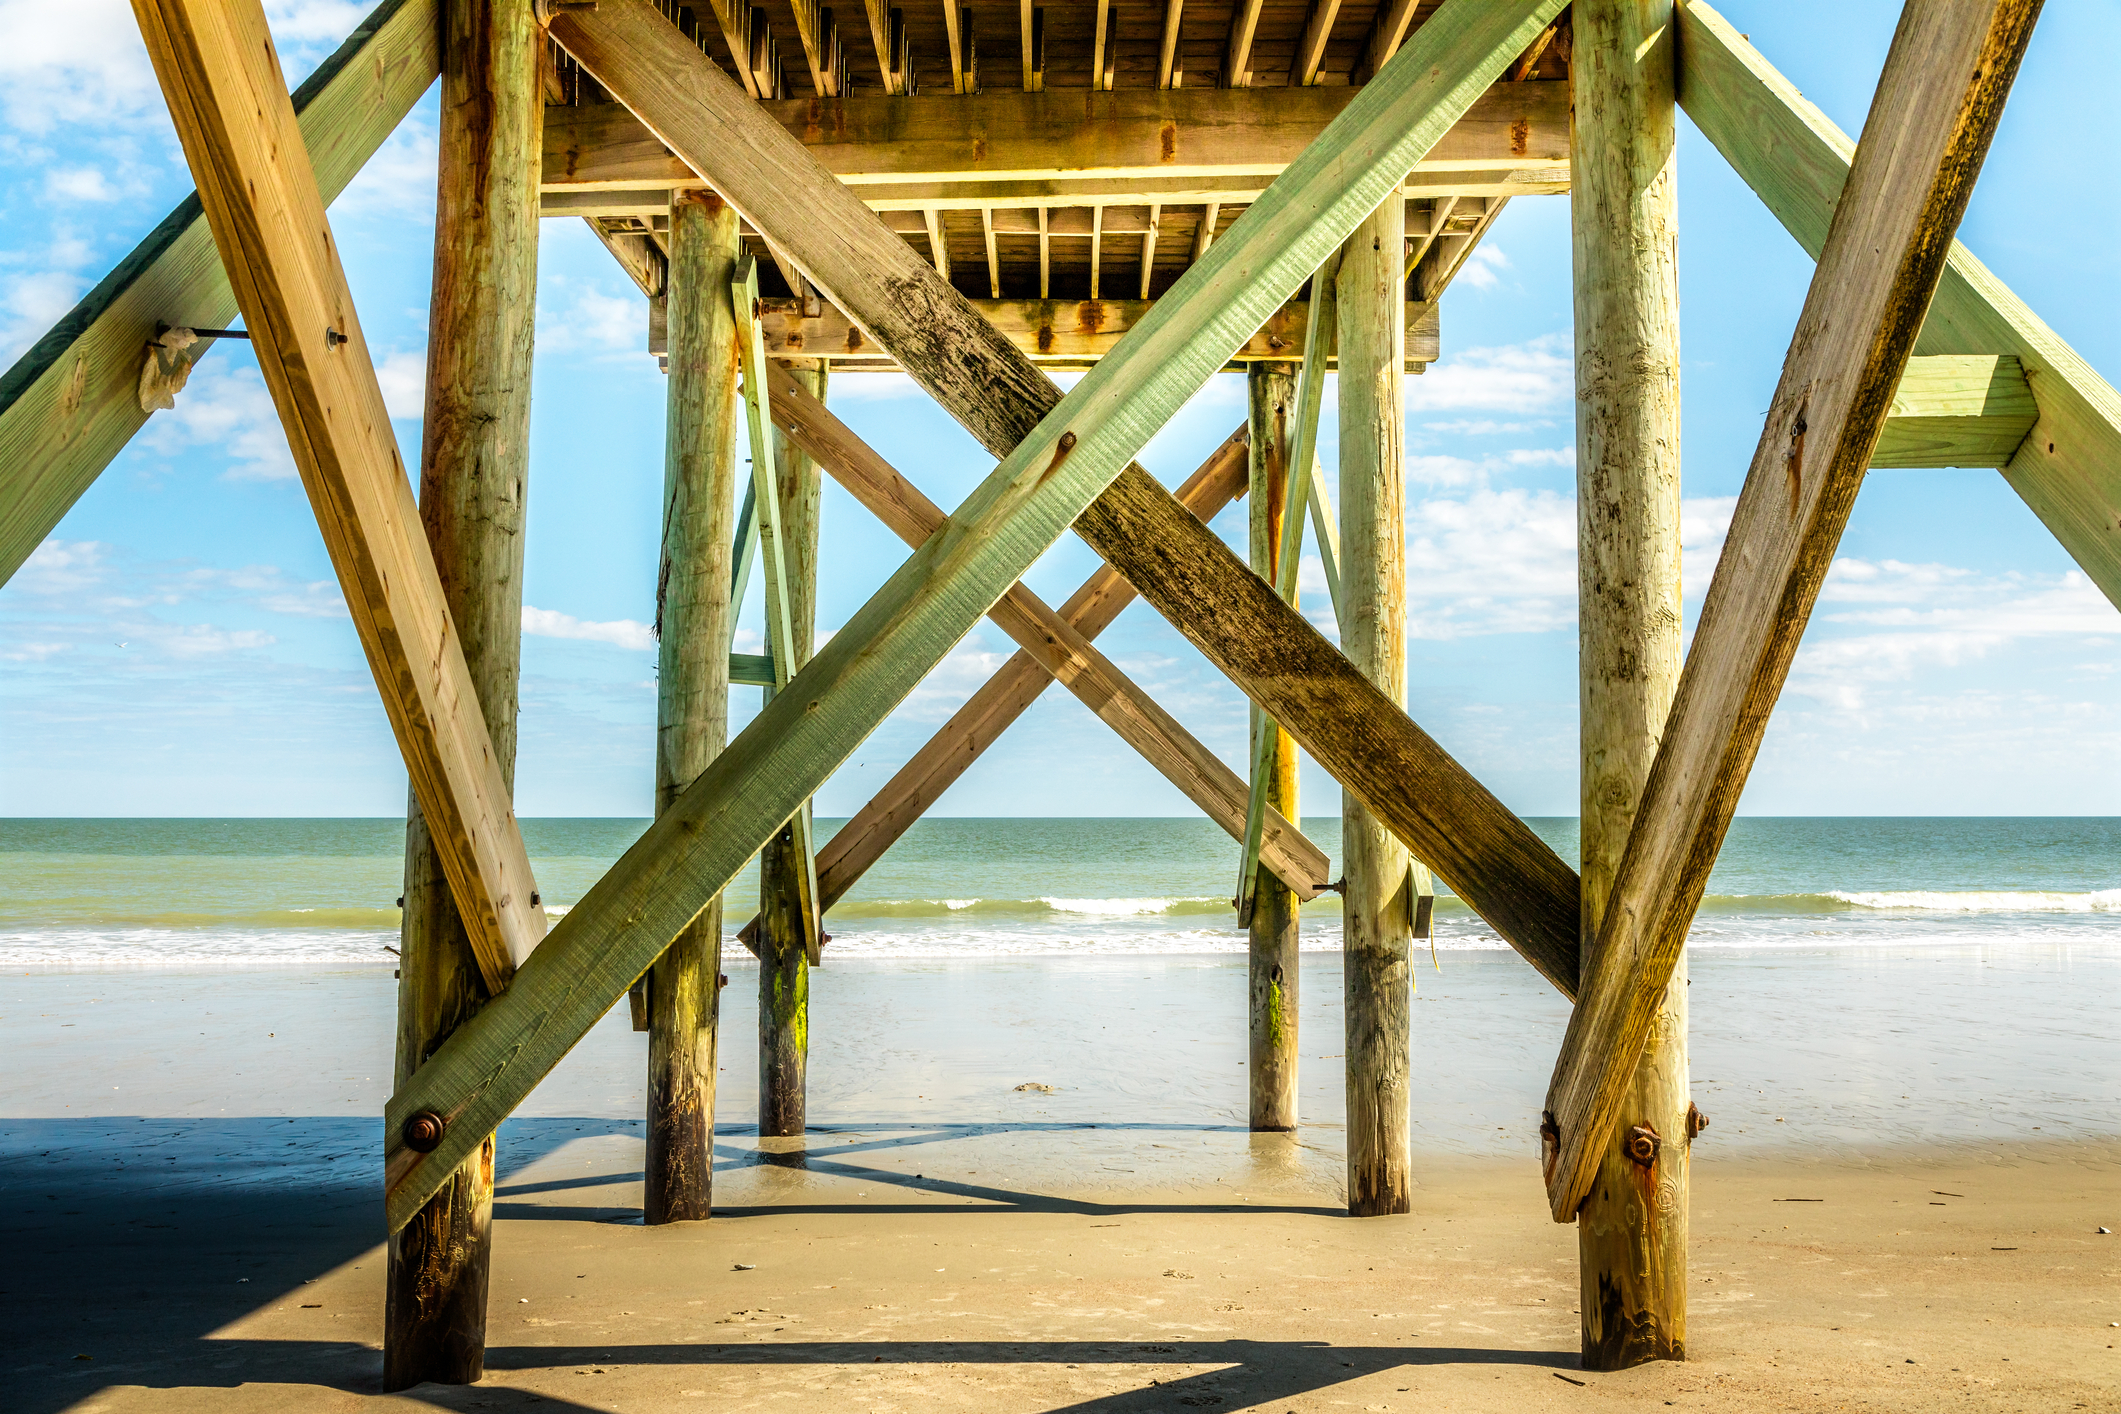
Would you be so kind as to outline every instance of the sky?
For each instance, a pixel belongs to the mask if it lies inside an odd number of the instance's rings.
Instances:
[[[222,343],[0,592],[0,815],[340,816],[401,814],[405,775],[271,404],[245,345]],[[1740,805],[1749,815],[2121,814],[2121,714],[2113,700],[2121,618],[1994,471],[1901,471],[1869,477]],[[1408,383],[1409,710],[1519,813],[1573,816],[1577,807],[1572,381],[1567,197],[1515,199],[1442,302],[1442,359]],[[646,302],[578,220],[541,225],[517,810],[525,816],[641,816],[651,809],[655,654],[651,635],[665,384],[646,348]],[[0,366],[15,359],[190,190],[191,182],[125,0],[0,0]],[[2121,147],[2121,94],[2103,71],[2121,3],[2057,0],[2047,6],[1959,236],[2108,378],[2121,377],[2120,189],[2085,157]],[[1697,612],[1813,269],[1801,250],[1682,115],[1680,163],[1686,609]],[[416,463],[431,251],[436,118],[432,91],[330,212],[407,461]],[[1053,688],[937,805],[944,815],[1185,815],[1187,802],[1062,689]],[[1859,132],[1899,9],[1883,3],[1728,0],[1723,12],[1848,133]],[[829,390],[836,412],[942,505],[956,504],[994,462],[903,377],[847,374]],[[1104,650],[1215,751],[1244,770],[1245,700],[1152,610],[1137,604],[1100,640]],[[977,627],[819,792],[821,816],[856,810],[1014,649],[997,628]],[[908,552],[827,481],[819,629],[843,624]],[[1243,419],[1243,378],[1215,378],[1148,447],[1142,463],[1174,485]],[[328,54],[368,7],[339,0],[266,0],[291,81]],[[1049,603],[1064,599],[1096,561],[1071,535],[1027,577]],[[1338,787],[1306,763],[1304,813],[1337,812]],[[1304,609],[1330,635],[1332,615],[1315,562],[1306,567]],[[1242,554],[1242,505],[1214,523]],[[1330,476],[1336,455],[1330,385],[1321,451]],[[737,646],[759,651],[756,589]],[[756,711],[756,689],[734,690],[733,727]]]

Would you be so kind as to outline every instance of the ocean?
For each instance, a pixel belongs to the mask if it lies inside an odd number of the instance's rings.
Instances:
[[[397,936],[403,825],[392,819],[0,819],[0,965],[12,970],[387,965]],[[1695,949],[1812,949],[2049,944],[2102,948],[2121,944],[2121,818],[1743,818],[1734,823],[1691,938]],[[1243,953],[1231,906],[1237,846],[1205,820],[1069,819],[923,819],[828,916],[832,958],[915,959]],[[637,819],[533,819],[522,822],[544,898],[557,909],[574,903],[646,827]],[[1466,907],[1445,896],[1437,907],[1436,952],[1497,951],[1506,946]],[[1339,949],[1339,900],[1329,893],[1303,910],[1305,949]],[[1565,860],[1577,855],[1574,819],[1534,819],[1530,823]],[[756,875],[749,871],[732,886],[725,924],[732,934],[751,914]],[[1339,856],[1338,817],[1309,817],[1303,827],[1330,855]],[[842,822],[819,820],[820,839]]]

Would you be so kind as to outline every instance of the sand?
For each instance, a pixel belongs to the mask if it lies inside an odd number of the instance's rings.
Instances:
[[[1700,983],[1698,1088],[1714,1121],[1695,1149],[1689,1361],[1613,1374],[1577,1369],[1575,1232],[1546,1220],[1529,1133],[1558,1018],[1500,1023],[1536,995],[1502,968],[1463,966],[1423,978],[1416,1213],[1376,1220],[1340,1215],[1339,1058],[1305,1055],[1307,1122],[1298,1137],[1244,1134],[1240,1037],[1200,1023],[1227,999],[1229,968],[821,972],[812,1135],[764,1142],[746,1129],[754,1105],[747,1007],[730,1006],[712,1222],[651,1231],[640,1226],[639,1043],[622,1016],[601,1025],[503,1132],[487,1378],[480,1386],[379,1395],[383,1257],[377,1121],[388,1053],[389,973],[51,974],[0,979],[10,1118],[0,1119],[0,1410],[272,1411],[376,1408],[858,1411],[2121,1410],[2121,1141],[2090,1017],[1994,1042],[1969,1020],[1915,1027],[1906,1019],[1965,978],[1998,976],[1926,961],[1814,968],[1790,960]],[[2081,972],[1981,986],[1991,1027],[2043,999],[2104,1006]],[[1852,1009],[1851,980],[1885,1000],[1872,1038],[1835,1025],[1776,1043],[1806,995]],[[1336,987],[1307,973],[1307,1035],[1333,1036]]]

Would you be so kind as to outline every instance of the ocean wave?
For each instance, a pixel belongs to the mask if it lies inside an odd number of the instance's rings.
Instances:
[[[2121,888],[2088,892],[2015,891],[1866,891],[1834,892],[1828,896],[1853,907],[1866,909],[1953,912],[2096,913],[2121,912]]]

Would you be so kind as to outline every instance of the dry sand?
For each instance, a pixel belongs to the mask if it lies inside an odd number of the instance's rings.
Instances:
[[[744,1140],[725,1148],[716,1220],[660,1230],[637,1226],[639,1140],[603,1133],[557,1142],[502,1184],[485,1383],[379,1396],[382,1269],[374,1188],[203,1187],[187,1195],[53,1169],[53,1198],[23,1192],[8,1223],[9,1410],[682,1409],[939,1411],[1442,1410],[2121,1410],[2121,1239],[2095,1230],[2121,1225],[2121,1143],[1921,1151],[1854,1161],[1718,1160],[1707,1137],[1696,1151],[1689,1361],[1603,1375],[1577,1369],[1574,1230],[1546,1222],[1534,1164],[1460,1161],[1424,1165],[1413,1217],[1358,1221],[1336,1214],[1315,1160],[1283,1137],[1230,1138],[1224,1181],[1180,1192],[1129,1192],[1101,1182],[1086,1199],[982,1186],[980,1138],[845,1133],[813,1136],[807,1168],[785,1168]],[[231,1166],[279,1139],[261,1122],[226,1153]]]

